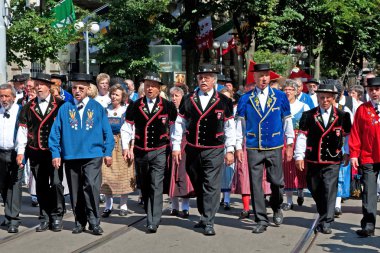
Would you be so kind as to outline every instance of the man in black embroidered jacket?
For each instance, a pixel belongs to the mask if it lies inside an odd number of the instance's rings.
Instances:
[[[124,159],[135,159],[135,164],[137,175],[140,180],[142,196],[144,203],[144,208],[147,215],[147,233],[155,233],[158,228],[162,214],[163,202],[163,183],[165,170],[167,166],[167,159],[170,137],[169,139],[170,128],[173,127],[177,114],[176,108],[174,104],[159,96],[161,81],[160,77],[156,73],[151,73],[146,76],[144,80],[144,86],[145,96],[129,104],[126,114],[126,120],[121,129],[121,134]]]
[[[332,234],[331,225],[334,220],[334,212],[338,181],[339,167],[344,154],[346,166],[348,163],[348,138],[351,128],[351,122],[349,114],[333,107],[333,102],[337,93],[337,90],[332,81],[320,85],[317,91],[319,106],[309,111],[303,113],[300,122],[299,132],[296,143],[295,153],[296,167],[301,171],[307,168],[307,176],[306,176],[308,187],[316,204],[317,210],[319,214],[319,221],[315,231],[327,234]]]
[[[40,224],[36,229],[37,232],[46,231],[50,226],[53,231],[62,231],[62,221],[64,209],[64,201],[62,180],[63,176],[63,168],[55,169],[52,164],[52,155],[48,146],[48,140],[51,129],[59,108],[65,102],[56,98],[50,94],[50,85],[52,84],[50,75],[42,73],[38,73],[36,77],[31,79],[35,81],[37,97],[32,100],[25,105],[20,113],[19,126],[16,143],[17,155],[16,161],[19,166],[23,166],[26,160],[29,159],[31,169],[36,181],[36,190],[38,201],[40,205]]]
[[[182,134],[186,131],[187,144],[185,149],[186,155],[186,169],[194,188],[197,198],[197,207],[201,216],[200,221],[195,227],[204,229],[204,234],[214,236],[215,232],[213,227],[215,216],[219,206],[221,187],[221,168],[224,161],[228,165],[232,164],[234,159],[234,151],[236,139],[232,100],[220,93],[216,91],[217,78],[215,66],[210,65],[203,65],[197,73],[198,85],[199,89],[183,98],[179,108],[179,113],[175,125],[175,131],[172,135],[173,151],[173,159],[177,164],[181,158],[180,146],[182,138]]]

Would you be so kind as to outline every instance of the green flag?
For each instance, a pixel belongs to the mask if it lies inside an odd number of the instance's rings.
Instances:
[[[75,16],[75,11],[74,6],[72,0],[63,0],[57,4],[53,9],[55,14],[56,20],[52,25],[57,28],[61,28],[66,26],[75,22],[76,17]]]

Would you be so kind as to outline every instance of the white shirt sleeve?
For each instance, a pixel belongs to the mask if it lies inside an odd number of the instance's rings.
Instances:
[[[121,135],[122,146],[123,150],[128,149],[129,149],[131,140],[134,140],[135,136],[135,127],[134,125],[127,122],[124,122],[122,126],[120,131]]]
[[[227,120],[224,125],[224,130],[226,138],[225,143],[226,152],[234,152],[236,143],[236,124],[234,118],[230,118],[232,119]]]
[[[283,127],[286,138],[286,144],[288,145],[293,143],[294,141],[295,136],[293,128],[293,125],[291,117],[289,117],[284,120],[284,124]]]
[[[296,145],[294,152],[294,159],[297,160],[304,160],[306,148],[306,142],[307,138],[304,133],[299,133],[297,138]]]
[[[181,146],[182,136],[186,128],[187,122],[188,121],[184,118],[178,115],[177,117],[173,128],[171,128],[171,139],[173,147],[173,151],[179,151],[181,150]]]
[[[15,149],[18,155],[19,154],[24,154],[27,143],[27,139],[28,129],[24,126],[19,126],[16,139]]]
[[[244,137],[245,129],[246,121],[245,123],[245,118],[241,117],[237,117],[236,126],[236,150],[241,150],[242,148]]]

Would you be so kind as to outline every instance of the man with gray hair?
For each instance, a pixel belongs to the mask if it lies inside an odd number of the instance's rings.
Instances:
[[[5,206],[5,218],[2,225],[8,225],[8,233],[18,233],[18,227],[21,221],[19,215],[21,207],[21,195],[22,197],[21,181],[23,171],[21,167],[17,166],[16,159],[15,142],[18,126],[18,117],[21,107],[15,102],[16,96],[16,91],[12,85],[6,84],[2,84],[0,87],[0,102],[1,106],[0,111],[0,131],[1,135],[0,142],[0,161],[1,165],[0,174],[0,190]]]
[[[198,210],[201,216],[199,223],[195,225],[195,228],[203,228],[205,235],[211,236],[215,235],[215,231],[213,227],[216,213],[219,206],[221,187],[221,167],[224,161],[227,165],[231,165],[234,161],[234,151],[236,139],[232,100],[220,93],[216,90],[217,78],[215,67],[209,64],[204,64],[197,73],[198,87],[196,91],[187,95],[182,99],[175,125],[175,131],[171,136],[173,147],[172,155],[176,164],[179,164],[181,157],[181,148],[182,134],[188,131],[186,137],[187,141],[187,145],[185,149],[186,155],[186,169],[193,185],[197,198],[197,204]]]
[[[130,79],[126,79],[125,82],[126,83],[128,88],[129,98],[130,100],[135,101],[139,98],[138,92],[136,92],[134,82]]]

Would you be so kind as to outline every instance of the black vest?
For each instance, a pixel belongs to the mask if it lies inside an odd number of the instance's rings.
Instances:
[[[27,147],[33,150],[49,150],[48,144],[48,140],[50,133],[51,128],[60,107],[65,101],[58,99],[51,95],[45,114],[43,115],[38,105],[38,99],[37,97],[32,100],[25,105],[20,113],[20,117],[19,122],[20,126],[25,126],[28,130],[27,143]]]
[[[303,113],[300,122],[300,133],[304,133],[307,137],[305,160],[309,162],[323,164],[339,164],[342,159],[342,154],[341,150],[343,146],[343,137],[350,133],[351,125],[350,114],[333,107],[329,117],[329,122],[325,128],[323,120],[319,106]]]
[[[204,111],[201,106],[200,99],[197,92],[190,93],[182,99],[179,111],[180,116],[184,117],[188,123],[186,139],[187,138],[188,145],[200,148],[220,148],[224,147],[225,138],[224,127],[225,121],[226,121],[233,117],[233,107],[232,100],[220,93],[215,91]]]
[[[126,121],[135,125],[135,147],[142,150],[149,151],[165,147],[170,143],[170,138],[169,127],[175,122],[177,115],[177,111],[174,104],[158,96],[150,114],[149,111],[146,97],[143,97],[134,102],[131,102],[128,107],[126,114]]]

